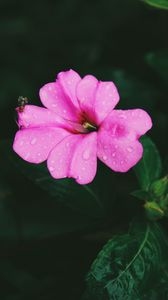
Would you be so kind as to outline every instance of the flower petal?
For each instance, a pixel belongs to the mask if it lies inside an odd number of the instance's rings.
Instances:
[[[79,109],[79,105],[78,100],[76,94],[76,88],[78,83],[80,82],[81,78],[78,73],[70,69],[69,71],[60,72],[57,77],[57,81],[58,81],[63,90],[65,95],[69,97],[71,100],[74,106]]]
[[[78,144],[74,152],[74,153],[71,164],[69,173],[71,177],[75,178],[78,183],[81,184],[87,184],[91,182],[94,178],[96,174],[97,166],[97,135],[96,131],[86,135],[83,135],[81,140]]]
[[[130,139],[125,138],[113,140],[108,134],[106,135],[102,134],[104,135],[98,135],[98,158],[109,167],[113,170],[115,171],[122,172],[126,172],[138,162],[141,158],[143,153],[143,149],[141,144],[137,140],[131,141],[128,140]]]
[[[96,117],[96,124],[99,125],[107,116],[117,104],[119,101],[119,95],[116,87],[113,82],[99,82],[96,93],[95,102],[94,104]]]
[[[120,124],[120,125],[125,127],[130,132],[128,133],[134,132],[135,133],[137,137],[139,137],[147,132],[152,126],[152,121],[150,117],[147,112],[141,109],[132,109],[128,110],[113,110],[108,117],[104,122],[103,127],[107,127],[105,126],[111,124]]]
[[[62,178],[69,177],[75,178],[78,183],[82,184],[86,184],[92,181],[95,176],[96,172],[97,164],[97,158],[96,154],[97,150],[97,135],[95,132],[86,135],[82,134],[76,134],[71,135],[60,142],[52,151],[49,156],[47,164],[48,164],[48,168],[50,172],[53,177],[58,179]]]
[[[35,128],[23,129],[17,132],[15,138],[13,146],[14,151],[21,157],[25,160],[32,163],[40,163],[46,160],[50,152],[57,143],[58,143],[69,134],[67,131],[61,128],[48,128],[42,127],[40,128]]]
[[[57,179],[66,178],[64,177],[69,177],[69,169],[74,151],[76,147],[76,146],[80,139],[80,135],[76,134],[71,134],[71,135],[60,142],[51,152],[48,158],[47,165],[50,172],[52,176],[53,177]]]
[[[95,122],[95,118],[94,105],[96,89],[98,84],[98,80],[93,76],[91,75],[87,75],[81,80],[77,86],[77,94],[78,100],[80,104],[81,110],[86,113],[85,114],[88,119],[93,122]]]
[[[77,87],[77,94],[81,109],[85,112],[86,117],[88,117],[90,121],[96,123],[94,124],[99,125],[112,110],[115,107],[119,100],[119,95],[117,89],[114,84],[113,82],[98,82],[98,81],[95,77],[91,75],[87,75],[80,81]]]
[[[71,100],[65,93],[59,82],[50,82],[52,83],[45,84],[40,90],[40,98],[43,105],[56,113],[63,118],[66,119],[73,121],[77,121],[78,119],[78,111],[76,107],[74,105]]]
[[[144,111],[140,109],[130,110],[125,111],[119,110],[113,110],[110,114],[104,121],[101,125],[98,134],[98,158],[115,171],[124,172],[128,171],[132,167],[140,160],[142,156],[143,150],[142,146],[138,140],[139,137],[145,133],[151,128],[152,124],[151,120],[148,114]]]
[[[39,127],[46,126],[56,126],[61,127],[66,125],[66,122],[60,117],[55,113],[45,108],[32,105],[26,105],[22,113],[18,111],[18,125],[26,128],[31,127],[36,127],[41,126]]]

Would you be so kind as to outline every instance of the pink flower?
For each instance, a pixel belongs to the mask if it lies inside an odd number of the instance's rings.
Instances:
[[[40,163],[46,160],[49,171],[54,178],[58,179],[68,177],[75,178],[78,183],[83,184],[88,184],[93,180],[96,174],[97,166],[97,157],[104,163],[114,171],[121,172],[126,172],[138,162],[141,158],[143,153],[143,149],[141,144],[138,140],[140,136],[146,133],[152,126],[152,122],[150,117],[143,109],[119,110],[113,110],[119,101],[119,94],[113,82],[104,82],[98,81],[93,75],[87,75],[83,79],[73,70],[59,73],[56,81],[45,85],[41,88],[40,93],[41,101],[46,108],[31,105],[27,105],[21,110],[17,109],[18,113],[18,121],[20,129],[16,134],[13,147],[14,151],[25,160],[32,163]]]

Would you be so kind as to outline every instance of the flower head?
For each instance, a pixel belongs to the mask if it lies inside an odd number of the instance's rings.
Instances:
[[[141,159],[143,152],[142,144],[137,140],[152,127],[151,117],[142,109],[119,110],[113,110],[119,101],[119,94],[113,82],[106,82],[98,81],[93,75],[87,75],[82,79],[75,71],[69,70],[58,74],[56,81],[45,85],[40,90],[40,95],[41,101],[45,108],[31,105],[26,105],[23,110],[18,110],[18,116],[19,130],[16,134],[13,146],[14,151],[25,160],[31,163],[40,163],[47,160],[48,169],[52,176],[57,179],[68,177],[75,178],[78,183],[83,184],[89,183],[95,178],[97,167],[97,157],[104,163],[114,171],[121,172],[126,172],[132,167]]]

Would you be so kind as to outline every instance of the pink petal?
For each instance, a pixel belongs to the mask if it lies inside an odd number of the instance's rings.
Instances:
[[[145,134],[147,131],[151,129],[152,125],[152,121],[150,117],[147,112],[141,109],[132,109],[128,110],[113,110],[110,114],[108,118],[106,119],[104,124],[103,127],[106,127],[106,124],[113,123],[121,124],[121,125],[126,127],[131,134],[131,131],[135,133],[137,137],[141,137],[140,136]]]
[[[69,177],[75,178],[78,183],[82,184],[86,184],[92,181],[96,173],[97,163],[96,150],[97,152],[97,135],[95,132],[86,135],[82,134],[75,134],[70,136],[66,138],[54,148],[50,155],[48,159],[48,168],[50,172],[53,177],[58,179],[62,178]]]
[[[112,110],[115,107],[119,100],[119,95],[117,90],[113,82],[98,82],[98,81],[94,76],[88,75],[87,75],[80,81],[77,87],[77,94],[81,109],[85,112],[86,117],[92,122],[98,125],[99,125]]]
[[[57,81],[58,81],[61,87],[64,92],[65,95],[68,96],[69,100],[70,98],[72,102],[75,107],[79,109],[79,105],[76,93],[76,88],[78,83],[80,82],[81,78],[78,73],[70,69],[69,71],[60,72],[57,77]]]
[[[98,126],[107,116],[117,104],[119,101],[119,95],[116,87],[113,82],[99,82],[98,87],[96,92],[96,96],[94,106],[95,106],[96,122]]]
[[[26,128],[30,127],[47,126],[59,126],[57,127],[65,126],[66,124],[66,122],[60,117],[55,113],[45,108],[40,107],[32,105],[26,105],[23,111],[24,112],[18,112],[18,117],[19,117],[18,121],[19,125],[24,127]]]
[[[81,184],[87,184],[91,182],[94,178],[96,174],[97,166],[97,135],[96,131],[86,135],[83,135],[81,140],[78,144],[75,150],[72,160],[69,173],[71,177],[75,178],[78,183]]]
[[[50,172],[52,176],[53,177],[57,179],[66,178],[64,177],[69,177],[69,169],[74,152],[77,144],[80,140],[80,135],[76,134],[71,134],[71,135],[60,142],[51,152],[48,158],[47,165]]]
[[[98,133],[98,158],[115,171],[124,172],[128,171],[132,167],[140,160],[142,156],[143,150],[142,146],[137,139],[151,128],[152,124],[151,120],[148,114],[144,111],[140,109],[130,110],[126,111],[118,110],[113,110],[110,114],[104,121],[101,126]]]
[[[67,131],[61,128],[48,128],[43,127],[39,128],[35,128],[23,129],[17,132],[15,138],[13,146],[14,151],[21,157],[25,160],[32,163],[40,163],[46,160],[49,154],[49,153],[57,143],[58,143],[69,134]]]
[[[44,106],[48,108],[52,111],[53,111],[63,118],[69,120],[73,121],[77,121],[79,117],[78,116],[78,111],[77,107],[75,107],[72,101],[72,99],[67,96],[64,91],[63,88],[58,81],[56,82],[49,83],[43,86],[40,90],[40,98]]]
[[[117,140],[112,139],[110,135],[106,134],[98,135],[98,158],[109,167],[113,170],[115,171],[122,172],[126,172],[138,162],[141,158],[143,153],[143,149],[141,144],[137,140],[131,141],[130,142],[128,138],[116,139]]]
[[[87,75],[80,81],[77,87],[77,94],[78,100],[80,104],[81,110],[86,113],[85,114],[88,119],[93,122],[95,122],[95,118],[94,105],[96,89],[98,84],[98,80],[93,76],[91,75]]]

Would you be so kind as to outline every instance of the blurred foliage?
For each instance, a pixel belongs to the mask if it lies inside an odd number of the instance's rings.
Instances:
[[[168,1],[166,0],[143,0],[144,2],[154,7],[161,9],[168,9]]]
[[[129,232],[123,235],[119,235],[110,240],[104,247],[98,255],[96,259],[93,263],[87,277],[87,289],[83,298],[85,300],[112,300],[116,299],[120,300],[127,299],[131,300],[138,299],[136,300],[151,299],[149,300],[158,299],[167,299],[168,288],[166,282],[168,274],[164,273],[165,268],[167,268],[168,260],[166,253],[168,249],[168,241],[161,229],[157,224],[144,223],[140,224],[134,222],[131,227]],[[158,282],[161,278],[165,281],[164,287],[165,291],[158,289],[151,293],[154,284]]]
[[[84,292],[84,278],[97,254],[108,239],[112,238],[104,249],[117,260],[113,265],[115,274],[130,261],[130,257],[140,247],[146,228],[136,228],[139,234],[130,233],[114,238],[115,246],[112,236],[126,231],[133,215],[140,216],[144,213],[143,203],[131,195],[132,191],[143,200],[147,198],[145,177],[155,182],[161,176],[158,149],[163,163],[163,176],[167,171],[167,138],[168,122],[167,115],[168,41],[167,36],[168,18],[167,11],[154,9],[138,0],[99,0],[95,1],[69,0],[49,0],[24,2],[20,0],[0,0],[0,15],[1,19],[0,34],[1,41],[0,54],[1,65],[0,74],[1,85],[0,94],[0,240],[1,244],[0,255],[0,299],[5,300],[40,299],[40,300],[65,299],[79,300]],[[114,173],[106,167],[99,163],[97,176],[93,184],[81,188],[70,180],[55,181],[49,177],[45,165],[35,166],[24,162],[13,153],[11,140],[17,129],[15,109],[19,95],[27,96],[32,104],[40,105],[38,93],[40,87],[46,82],[53,81],[58,71],[73,68],[82,75],[90,73],[102,80],[114,80],[119,90],[121,101],[118,107],[126,109],[140,107],[148,111],[152,117],[154,126],[150,133],[154,143],[148,139],[144,140],[145,156],[136,168],[142,190],[138,191],[138,183],[133,171],[123,174]],[[145,283],[152,271],[153,261],[157,257],[152,276],[155,280],[146,293],[142,292],[144,298],[133,297],[135,300],[144,299],[167,299],[167,265],[163,266],[162,228],[155,230],[155,225],[149,224],[150,231],[143,258],[149,257],[151,263],[142,275],[145,276]],[[162,221],[165,231],[167,231],[167,221]],[[147,162],[149,168],[146,173],[143,169]],[[124,251],[123,260],[117,253]],[[125,239],[129,240],[128,246],[122,243]],[[109,268],[109,259],[107,255],[106,262]],[[141,258],[134,263],[143,263]],[[138,282],[137,290],[142,291]],[[110,285],[111,292],[115,286]],[[154,276],[157,269],[158,277]],[[163,276],[159,276],[161,269]],[[156,143],[158,150],[154,149]],[[156,245],[152,244],[154,238]],[[127,271],[126,278],[130,276]],[[118,285],[115,293],[119,291]],[[163,5],[168,1],[162,1]]]

